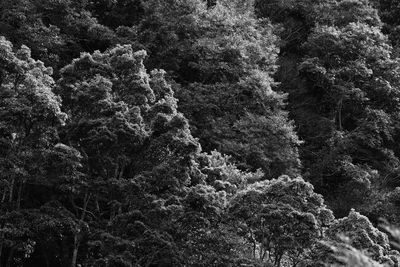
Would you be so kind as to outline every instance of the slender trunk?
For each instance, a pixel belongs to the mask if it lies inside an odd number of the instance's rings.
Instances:
[[[15,178],[12,178],[11,184],[9,188],[10,192],[9,197],[9,202],[11,203],[13,198],[13,194],[14,188]]]
[[[113,205],[111,208],[111,210],[109,220],[110,225],[112,220],[115,216],[115,209]]]
[[[341,99],[338,104],[338,123],[339,131],[342,131],[342,113],[343,99]]]
[[[90,194],[86,192],[85,195],[84,199],[83,208],[80,220],[82,223],[84,220],[86,215],[87,207],[88,204],[91,196],[90,195]]]
[[[77,213],[79,212],[77,207],[72,196],[68,197],[70,198],[70,201],[75,212],[75,214],[79,214]]]
[[[3,242],[1,242],[0,245],[0,267],[2,267],[2,256],[3,246]],[[3,239],[3,235],[1,238]]]
[[[267,253],[267,247],[266,249],[263,245],[263,248],[261,252],[261,261],[264,261],[265,257]]]
[[[17,208],[18,211],[20,208],[21,201],[23,188],[24,184],[24,183],[22,180],[21,183],[18,189],[17,204],[16,208]]]
[[[76,265],[76,264],[78,253],[80,240],[79,242],[79,232],[77,232],[74,236],[74,245],[73,250],[71,263],[71,267],[75,267]]]
[[[278,267],[282,266],[281,265],[282,254],[281,253],[277,253],[275,257],[275,265]]]
[[[11,267],[13,257],[15,249],[16,248],[11,248],[10,250],[6,264],[6,267]]]
[[[119,169],[119,164],[116,164],[116,165],[114,172],[114,176],[113,174],[114,179],[118,179]]]
[[[43,258],[44,258],[46,263],[46,267],[49,267],[50,265],[48,256],[45,251],[45,249],[44,251],[42,247],[41,251],[42,249]]]
[[[264,221],[262,218],[261,223],[262,239],[260,247],[260,258],[263,262],[265,256],[264,247],[263,243],[265,242],[265,236],[264,225]]]
[[[100,208],[99,204],[98,195],[96,194],[95,202],[96,210],[96,211],[100,213]]]
[[[90,199],[90,193],[89,195],[86,191],[84,199],[82,212],[81,217],[79,221],[79,225],[77,226],[78,228],[74,236],[74,241],[72,257],[71,262],[71,267],[75,267],[76,265],[79,248],[80,242],[81,228],[80,230],[81,226],[85,218],[87,207],[88,204]]]
[[[4,203],[6,198],[7,191],[5,187],[3,193],[1,203]]]
[[[253,241],[253,258],[256,259],[256,243],[257,242]]]
[[[121,165],[119,175],[119,177],[117,178],[122,179],[124,171],[125,166],[125,162],[124,161]]]
[[[256,259],[256,243],[254,238],[253,235],[252,231],[250,231],[251,239],[253,243],[253,258]]]

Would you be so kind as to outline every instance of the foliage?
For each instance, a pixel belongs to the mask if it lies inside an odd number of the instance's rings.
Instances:
[[[326,232],[325,240],[321,241],[315,248],[311,256],[310,266],[324,266],[324,264],[329,264],[333,266],[396,266],[399,264],[400,256],[399,252],[395,250],[391,250],[387,235],[374,227],[368,218],[353,210],[351,210],[348,216],[334,221]]]
[[[321,196],[313,192],[313,186],[306,182],[301,178],[291,179],[285,175],[277,179],[255,183],[240,192],[232,200],[230,204],[230,213],[238,222],[238,231],[247,241],[252,248],[253,257],[279,266],[282,260],[289,257],[292,265],[302,261],[302,258],[324,232],[326,227],[330,224],[333,219],[333,214],[324,204]]]
[[[9,204],[11,209],[20,207],[22,198],[22,190],[26,183],[31,183],[38,179],[42,174],[40,170],[41,163],[38,159],[43,159],[48,153],[57,138],[56,127],[65,123],[66,114],[61,111],[60,99],[52,91],[54,81],[50,76],[52,72],[51,68],[46,68],[41,61],[36,61],[31,58],[30,51],[25,45],[14,53],[12,45],[2,36],[0,42],[0,51],[2,65],[0,69],[1,75],[0,125],[1,151],[0,160],[2,173],[1,177],[2,205]]]
[[[240,168],[254,171],[261,168],[268,178],[276,177],[282,174],[297,175],[300,166],[297,149],[300,143],[295,133],[294,128],[283,109],[286,96],[279,92],[274,91],[275,83],[271,76],[276,68],[276,61],[278,50],[276,45],[277,39],[272,30],[272,26],[268,22],[255,19],[248,6],[240,1],[234,2],[221,2],[207,12],[199,13],[199,30],[202,34],[193,45],[191,49],[196,54],[196,60],[191,60],[190,65],[195,71],[197,79],[194,83],[180,87],[177,91],[177,95],[180,100],[180,108],[188,118],[193,128],[193,135],[200,137],[200,142],[206,151],[217,149],[224,153],[232,155]],[[250,135],[255,137],[249,141]]]
[[[0,7],[0,45],[0,266],[7,266],[287,266],[399,266],[398,244],[374,226],[382,216],[389,221],[382,229],[396,240],[398,230],[388,224],[400,224],[399,153],[399,76],[397,2],[389,0],[170,0],[104,0],[84,1],[4,0]]]
[[[337,240],[338,235],[343,235],[350,239],[350,244],[357,249],[363,250],[366,255],[370,256],[373,260],[391,265],[399,264],[399,253],[396,251],[391,251],[387,235],[380,231],[372,225],[368,218],[352,210],[351,210],[348,216],[338,220],[334,223],[332,225],[327,232],[327,235],[334,240]]]
[[[0,33],[5,36],[16,45],[26,45],[32,49],[33,58],[40,58],[45,64],[53,67],[58,74],[58,69],[75,57],[82,51],[92,51],[96,49],[102,49],[106,48],[113,43],[114,33],[106,27],[98,23],[86,9],[86,1],[78,1],[74,0],[60,1],[26,0],[20,0],[16,1],[4,0],[0,9],[0,15],[1,19],[0,28]]]
[[[380,29],[381,24],[376,11],[367,1],[327,1],[323,3],[316,3],[311,10],[320,9],[320,15],[314,18],[314,26],[307,35],[307,40],[297,45],[301,51],[295,56],[288,55],[284,67],[294,74],[281,86],[290,93],[289,108],[299,130],[299,136],[306,142],[300,151],[305,170],[305,174],[332,205],[332,207],[339,216],[344,216],[350,208],[362,205],[366,200],[372,185],[394,186],[396,182],[386,177],[396,177],[398,161],[396,145],[394,141],[397,135],[397,118],[399,103],[398,60],[392,56],[393,50],[387,38]],[[286,69],[281,69],[279,75],[284,75]],[[298,66],[292,66],[297,61]]]

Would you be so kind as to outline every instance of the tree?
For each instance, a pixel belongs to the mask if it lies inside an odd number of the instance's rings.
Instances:
[[[264,175],[260,170],[254,173],[240,171],[237,167],[230,162],[230,157],[214,151],[210,154],[203,153],[199,155],[199,169],[204,175],[204,181],[190,188],[184,202],[184,211],[178,219],[178,236],[182,236],[181,246],[187,258],[185,264],[201,266],[220,265],[224,265],[258,264],[249,256],[248,249],[242,236],[236,233],[236,225],[232,222],[232,218],[227,208],[228,203],[242,190],[249,184],[258,180],[262,180]]]
[[[319,238],[323,237],[326,228],[334,218],[332,212],[323,204],[323,200],[321,196],[313,192],[313,186],[305,181],[301,178],[291,179],[287,176],[283,176],[278,179],[254,183],[238,193],[232,200],[229,205],[230,215],[237,220],[237,230],[246,240],[248,245],[252,247],[253,257],[262,262],[269,262],[277,266],[281,266],[281,262],[287,259],[291,261],[291,264],[296,265],[304,259],[309,249],[313,247]]]
[[[399,35],[399,20],[396,14],[400,7],[397,1],[387,0],[371,0],[378,12],[383,24],[382,31],[388,35],[390,41],[392,46],[393,46],[395,55],[398,56],[399,50],[399,44],[397,36]]]
[[[36,61],[31,58],[30,51],[26,46],[22,46],[20,50],[14,53],[12,45],[5,38],[1,37],[1,59],[2,63],[0,71],[1,91],[0,110],[1,144],[3,148],[1,153],[2,179],[2,204],[8,203],[11,209],[19,209],[21,205],[23,189],[26,184],[34,182],[41,174],[37,159],[44,157],[53,144],[57,137],[56,127],[65,123],[66,114],[61,111],[60,99],[52,91],[54,82],[51,76],[51,68],[46,68],[41,61]]]
[[[193,0],[167,2],[161,1],[149,1],[143,4],[143,17],[138,25],[118,30],[123,41],[143,46],[150,53],[150,59],[146,61],[150,67],[160,67],[166,70],[168,77],[173,77],[178,84],[173,83],[176,95],[180,102],[179,108],[189,120],[194,136],[199,137],[203,148],[207,151],[218,149],[225,153],[232,153],[241,168],[255,170],[261,167],[272,177],[284,173],[292,174],[297,173],[300,166],[297,154],[298,141],[292,125],[287,118],[287,114],[283,112],[285,96],[271,89],[275,84],[271,76],[276,68],[275,62],[277,55],[276,38],[273,33],[273,28],[267,21],[259,21],[254,17],[252,3],[244,1],[219,1],[211,8],[207,8],[206,1]],[[270,128],[285,128],[280,131],[286,136],[269,145],[267,138],[261,139],[264,148],[268,147],[272,149],[271,154],[264,149],[252,155],[248,152],[255,144],[241,143],[245,129],[241,129],[240,120],[245,120],[248,112],[263,115],[255,117],[258,122],[257,131],[262,132],[262,123],[273,117]],[[285,155],[276,155],[275,148],[279,146],[284,147]],[[274,172],[269,165],[281,165],[280,169]],[[230,129],[237,123],[238,134]]]
[[[272,26],[265,21],[259,21],[254,18],[251,7],[242,1],[230,2],[219,1],[214,8],[198,14],[200,21],[199,26],[203,36],[197,40],[192,47],[197,59],[190,62],[190,66],[195,70],[197,81],[186,86],[180,87],[177,91],[181,109],[188,118],[193,128],[193,135],[200,137],[200,142],[206,151],[217,149],[222,152],[233,156],[240,168],[254,171],[260,167],[269,179],[285,173],[291,175],[297,175],[300,165],[297,153],[297,148],[300,143],[295,134],[294,128],[283,109],[286,96],[279,92],[274,91],[275,83],[271,77],[276,67],[275,63],[278,50],[276,46],[276,36],[274,36]],[[252,135],[255,139],[249,139],[246,135]]]
[[[299,136],[304,142],[300,152],[305,171],[304,176],[316,186],[316,190],[324,194],[327,201],[334,203],[332,207],[338,215],[344,216],[350,208],[363,203],[371,191],[371,185],[377,183],[392,184],[397,172],[397,149],[395,143],[398,100],[398,63],[392,54],[393,50],[380,28],[382,24],[375,8],[367,1],[260,1],[255,4],[259,16],[268,17],[277,22],[282,23],[283,29],[280,35],[283,40],[289,36],[288,42],[283,42],[279,62],[280,68],[275,77],[281,84],[279,88],[289,94],[288,110],[298,130]],[[296,21],[284,20],[282,14],[286,14]]]
[[[327,155],[321,164],[320,158],[311,169],[311,175],[320,180],[321,175],[332,181],[334,187],[341,183],[346,183],[346,175],[354,178],[361,175],[345,174],[352,169],[342,169],[343,164],[348,166],[353,165],[361,171],[365,170],[369,177],[367,183],[374,182],[371,178],[376,176],[371,171],[378,170],[383,177],[395,172],[398,160],[395,153],[396,149],[393,141],[395,136],[399,94],[397,79],[398,75],[398,61],[390,57],[391,49],[386,38],[377,28],[362,24],[351,23],[344,28],[330,27],[317,27],[305,45],[309,55],[300,66],[300,74],[305,78],[307,89],[302,98],[309,102],[316,104],[309,110],[305,110],[307,114],[316,113],[321,126],[325,128],[317,132],[311,129],[306,133],[307,127],[303,128],[302,134],[308,133],[306,140],[315,154],[315,146],[319,147],[321,153]],[[321,181],[322,186],[329,186],[329,181]],[[379,160],[375,157],[379,154]]]
[[[48,158],[56,153],[58,137],[57,127],[64,125],[67,117],[61,110],[60,98],[53,93],[54,80],[50,76],[52,72],[51,68],[46,68],[42,62],[32,59],[29,48],[23,46],[15,52],[10,42],[1,36],[0,40],[1,58],[0,76],[1,86],[0,114],[1,152],[0,159],[2,172],[1,179],[1,235],[0,254],[8,258],[6,265],[16,264],[20,265],[35,252],[36,245],[44,252],[45,241],[41,240],[36,227],[41,227],[41,220],[53,220],[55,224],[59,224],[69,227],[75,223],[74,218],[62,212],[50,214],[46,211],[37,208],[50,201],[54,185],[62,181],[59,176],[51,180],[45,175],[49,175],[46,164]],[[31,199],[38,191],[45,195],[41,197]],[[57,233],[65,231],[56,227],[53,229]],[[55,237],[49,234],[48,239]],[[51,223],[47,228],[52,228]]]
[[[23,44],[29,47],[32,51],[32,55],[35,59],[39,58],[48,66],[52,66],[57,76],[58,70],[75,57],[79,56],[79,52],[88,51],[92,52],[96,49],[105,49],[111,45],[115,39],[115,33],[108,28],[98,23],[88,10],[87,2],[72,0],[63,1],[23,0],[13,1],[5,0],[0,8],[0,16],[1,20],[0,29],[1,34],[5,35],[10,41],[19,46]]]
[[[173,264],[178,264],[182,259],[171,236],[177,230],[174,222],[181,212],[182,202],[187,193],[187,187],[196,176],[195,156],[199,151],[199,145],[190,133],[186,119],[176,110],[177,102],[170,87],[165,80],[163,71],[155,70],[148,75],[142,63],[146,55],[145,51],[133,52],[132,46],[118,46],[103,53],[83,54],[69,65],[62,69],[57,91],[62,96],[65,107],[71,118],[62,134],[62,139],[77,148],[83,157],[83,172],[88,178],[88,186],[82,193],[75,196],[77,202],[87,201],[87,214],[95,214],[101,221],[94,221],[90,216],[85,220],[94,229],[89,235],[92,240],[88,248],[102,255],[98,260],[91,257],[87,264],[100,265],[101,259],[114,258],[113,252],[120,243],[130,244],[134,241],[137,246],[125,256],[118,254],[114,256],[128,262],[141,265],[172,260]],[[121,229],[122,220],[141,214],[136,220],[131,233]],[[97,244],[112,245],[107,252],[97,248]],[[107,224],[111,227],[107,232],[102,225]],[[133,230],[137,227],[146,231]]]
[[[148,52],[150,57],[147,61],[147,65],[151,68],[159,68],[163,69],[178,82],[181,83],[196,78],[191,66],[188,64],[196,55],[193,54],[191,47],[201,35],[198,25],[198,13],[207,11],[203,0],[191,0],[179,1],[175,0],[167,2],[165,1],[152,0],[150,1],[142,1],[144,15],[137,25],[129,28],[120,28],[119,36],[124,37],[127,31],[135,32],[127,38],[127,42],[132,43],[138,43]]]
[[[320,255],[321,259],[326,263],[329,258],[334,261],[340,260],[345,262],[352,259],[356,260],[357,255],[359,255],[359,260],[367,261],[372,266],[380,266],[378,263],[394,266],[399,264],[399,252],[397,251],[391,250],[388,238],[386,234],[380,231],[372,225],[368,218],[353,210],[351,210],[348,216],[334,222],[327,231],[327,237],[330,241],[324,245],[332,255]],[[335,254],[337,256],[331,256]]]

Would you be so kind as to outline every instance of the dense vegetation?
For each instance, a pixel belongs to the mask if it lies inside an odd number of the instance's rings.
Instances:
[[[399,237],[400,213],[400,4],[395,0],[92,0],[1,0],[0,5],[0,266],[91,266],[95,267],[188,266],[400,266]]]

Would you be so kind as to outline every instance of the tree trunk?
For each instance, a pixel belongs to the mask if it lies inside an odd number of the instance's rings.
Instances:
[[[84,221],[87,209],[88,204],[90,200],[91,195],[87,192],[86,191],[85,196],[83,202],[83,207],[81,217],[79,221],[78,229],[77,230],[74,236],[74,240],[72,257],[71,262],[71,267],[75,267],[76,265],[78,253],[80,242],[81,226]]]
[[[15,249],[16,248],[11,248],[10,250],[6,264],[6,267],[11,267],[13,257]]]
[[[43,249],[42,247],[41,251],[42,249],[42,253],[46,263],[46,267],[49,267],[50,266],[49,259],[47,254]]]
[[[9,188],[10,192],[9,197],[9,202],[11,203],[13,198],[13,194],[14,188],[15,178],[12,178],[11,184]]]
[[[338,125],[339,131],[342,131],[342,113],[343,99],[340,99],[340,100],[338,104]]]
[[[80,240],[79,242],[79,232],[77,232],[74,236],[74,245],[73,250],[71,263],[71,267],[75,267],[76,265],[76,264],[78,253]]]
[[[3,193],[1,203],[4,203],[6,198],[7,191],[5,187]]]
[[[96,210],[99,214],[100,212],[100,207],[98,198],[98,194],[96,194],[95,201]]]
[[[2,256],[3,246],[3,242],[1,242],[0,245],[0,267],[2,267]],[[3,240],[3,237],[2,238]]]
[[[17,200],[16,209],[19,210],[20,208],[21,201],[23,188],[24,184],[24,183],[22,180],[21,183],[18,189],[18,193]]]

